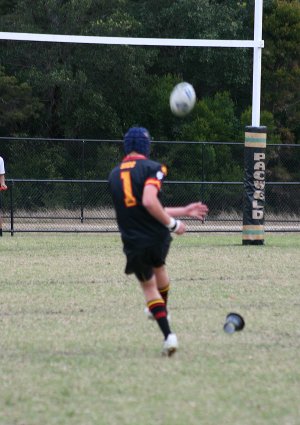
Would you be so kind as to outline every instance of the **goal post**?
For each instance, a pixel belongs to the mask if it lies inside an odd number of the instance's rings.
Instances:
[[[265,159],[267,132],[267,128],[260,125],[260,110],[261,88],[261,65],[262,49],[258,47],[253,47],[253,75],[252,98],[252,126],[247,126],[245,130],[244,161],[244,183],[243,206],[243,218],[242,241],[242,245],[264,245],[265,197]],[[258,44],[262,39],[263,0],[255,0],[254,30],[254,39]]]
[[[244,182],[243,213],[243,230],[242,245],[264,245],[264,215],[265,193],[265,158],[266,144],[267,128],[262,126],[258,127],[248,126],[245,132],[244,161],[244,171],[245,175]]]
[[[253,180],[253,175],[250,171],[255,166],[253,158],[256,153],[260,155],[260,162],[262,162],[262,152],[254,152],[255,144],[252,139],[261,139],[263,135],[265,145],[267,131],[266,127],[260,127],[261,74],[261,63],[262,49],[265,45],[262,36],[263,0],[255,0],[254,21],[254,36],[253,40],[220,40],[198,39],[154,38],[120,37],[86,36],[50,34],[23,33],[13,32],[0,32],[0,40],[28,41],[35,42],[69,43],[92,44],[121,45],[150,46],[198,47],[223,48],[253,48],[253,69],[252,92],[252,125],[245,128],[245,135],[244,162],[245,166],[244,185],[243,226],[243,244],[264,244],[264,194],[260,199],[256,199],[257,194]],[[261,217],[258,224],[256,216],[248,213],[255,210],[258,205]],[[257,226],[259,226],[259,239],[257,236]],[[253,153],[249,155],[249,149]]]

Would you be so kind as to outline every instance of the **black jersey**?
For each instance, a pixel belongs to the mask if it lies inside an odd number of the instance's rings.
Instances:
[[[119,228],[125,248],[132,250],[137,250],[142,247],[151,246],[164,241],[170,238],[169,230],[151,215],[142,204],[142,198],[145,185],[151,184],[156,186],[160,192],[162,183],[166,173],[166,167],[157,162],[148,159],[144,156],[139,154],[126,156],[121,163],[112,170],[109,177],[109,183],[117,218]]]

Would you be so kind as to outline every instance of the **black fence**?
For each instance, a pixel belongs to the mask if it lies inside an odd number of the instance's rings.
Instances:
[[[5,158],[6,178],[9,190],[1,194],[4,221],[3,230],[12,234],[19,232],[117,232],[117,228],[107,181],[108,173],[122,158],[122,140],[62,140],[1,138],[0,143],[0,154]],[[168,175],[164,184],[163,203],[168,206],[180,205],[200,200],[208,204],[210,212],[204,223],[191,219],[186,219],[188,232],[240,232],[242,228],[243,198],[243,142],[230,143],[222,142],[175,142],[171,141],[157,142],[153,141],[151,158],[164,163],[168,166]],[[267,145],[267,173],[265,215],[265,230],[272,232],[300,232],[300,145]]]

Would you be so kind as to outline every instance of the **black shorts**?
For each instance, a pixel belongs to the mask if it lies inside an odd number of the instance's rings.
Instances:
[[[153,275],[153,268],[160,267],[164,265],[169,249],[171,240],[168,240],[164,242],[154,246],[142,248],[138,251],[129,251],[124,249],[127,258],[127,262],[125,270],[125,274],[130,274],[134,273],[139,281],[145,281],[150,279]]]

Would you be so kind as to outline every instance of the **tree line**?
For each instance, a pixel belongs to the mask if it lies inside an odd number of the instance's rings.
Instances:
[[[0,136],[65,138],[120,139],[130,125],[137,124],[148,127],[154,140],[243,141],[245,125],[251,125],[252,81],[252,49],[118,46],[114,45],[78,45],[74,44],[0,41]],[[253,39],[254,0],[163,0],[34,0],[0,0],[0,31],[109,36],[215,39]],[[269,128],[268,143],[299,143],[300,139],[300,4],[298,0],[265,0],[264,5],[262,71],[261,123]],[[195,88],[198,100],[193,112],[183,119],[171,115],[168,101],[171,88],[180,81],[189,81]],[[222,162],[220,150],[211,155],[219,155]],[[229,156],[228,161],[235,161]]]

